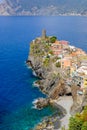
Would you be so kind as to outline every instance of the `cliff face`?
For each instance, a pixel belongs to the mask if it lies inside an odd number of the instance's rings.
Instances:
[[[66,93],[66,89],[65,85],[64,80],[62,77],[62,70],[61,68],[56,66],[55,62],[56,56],[52,55],[52,53],[50,49],[50,38],[48,37],[44,39],[42,38],[38,38],[35,40],[31,42],[30,47],[30,51],[29,56],[27,62],[28,65],[31,66],[32,69],[40,79],[38,82],[39,86],[40,89],[50,97],[54,99],[58,98],[59,95],[64,95]]]
[[[78,92],[79,88],[76,83],[72,80],[69,86],[67,83],[67,82],[70,77],[70,75],[68,74],[66,69],[63,70],[63,67],[61,70],[61,67],[57,64],[56,66],[57,61],[59,61],[59,57],[54,55],[51,48],[53,44],[51,40],[52,37],[47,37],[46,34],[43,33],[43,36],[38,38],[37,38],[31,42],[30,46],[30,50],[27,62],[27,65],[31,67],[32,69],[40,79],[41,80],[36,81],[36,85],[37,83],[41,91],[45,93],[48,97],[52,99],[56,99],[60,96],[67,95],[72,95],[73,100],[73,104],[71,108],[71,114],[73,115],[77,113],[77,112],[81,112],[83,109],[87,104],[87,91],[84,91],[86,92],[82,94],[84,95],[79,95]]]
[[[71,89],[73,101],[73,104],[71,108],[71,115],[75,115],[77,113],[81,113],[83,110],[86,105],[87,107],[87,89],[85,89],[85,93],[84,91],[83,95],[81,95],[77,94],[78,88],[76,84],[74,83],[70,86],[72,86]]]

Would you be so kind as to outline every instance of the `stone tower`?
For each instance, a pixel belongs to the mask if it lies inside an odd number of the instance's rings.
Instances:
[[[42,30],[42,39],[45,39],[46,37],[46,30]]]

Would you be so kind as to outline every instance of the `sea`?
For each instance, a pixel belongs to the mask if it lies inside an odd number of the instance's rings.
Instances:
[[[45,29],[47,33],[48,36],[56,36],[60,40],[67,40],[72,45],[81,48],[85,51],[87,52],[87,17],[79,16],[33,16],[29,17],[21,16],[17,16],[19,17],[13,16],[15,17],[0,17],[0,130],[30,130],[36,126],[41,120],[53,114],[55,110],[56,109],[49,106],[43,109],[44,110],[39,110],[35,109],[32,103],[34,101],[38,98],[41,97],[46,97],[46,95],[42,94],[39,90],[38,88],[33,85],[33,82],[37,80],[37,77],[34,76],[31,69],[26,65],[26,61],[28,57],[30,44],[33,39],[42,35],[42,30]]]

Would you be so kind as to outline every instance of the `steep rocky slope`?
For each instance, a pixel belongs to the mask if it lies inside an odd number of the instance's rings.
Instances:
[[[33,1],[25,0],[2,0],[2,3],[0,5],[0,15],[87,15],[87,0],[75,0],[73,3],[73,0],[46,0],[42,1],[44,0],[31,0]]]
[[[78,89],[79,89],[77,85],[72,79],[71,84],[72,85],[68,85],[66,82],[69,77],[69,76],[66,69],[61,68],[61,67],[56,65],[57,57],[53,53],[51,47],[52,44],[50,39],[53,37],[49,37],[45,35],[47,34],[43,34],[42,36],[37,38],[31,42],[30,46],[30,50],[29,55],[27,62],[27,65],[31,67],[35,74],[40,78],[36,83],[39,87],[42,92],[46,94],[47,94],[48,97],[52,99],[56,99],[60,96],[66,95],[70,95],[71,93],[73,100],[73,104],[71,108],[71,114],[75,114],[77,112],[81,112],[84,106],[86,106],[87,102],[87,90],[82,96],[78,94],[77,93]]]
[[[60,68],[62,67],[58,65],[57,67],[56,62],[57,61],[59,57],[54,54],[53,53],[51,48],[54,43],[53,44],[52,39],[57,38],[54,36],[46,36],[46,31],[44,30],[41,37],[39,37],[32,41],[30,45],[30,49],[28,58],[27,62],[26,62],[29,67],[31,67],[31,68],[36,75],[38,77],[39,77],[38,81],[35,83],[43,93],[44,93],[48,96],[44,99],[45,98],[39,98],[35,104],[36,108],[41,109],[44,107],[46,107],[48,105],[53,105],[57,107],[60,111],[63,118],[60,117],[62,124],[61,122],[61,126],[65,126],[67,128],[68,126],[70,114],[73,115],[74,115],[79,112],[79,113],[83,111],[85,105],[86,107],[87,105],[87,89],[83,95],[79,95],[77,91],[79,90],[79,89],[76,83],[72,80],[71,81],[69,85],[68,86],[67,82],[70,77],[71,76],[67,73],[66,69]],[[49,117],[47,120],[43,120],[41,123],[36,126],[35,130],[49,129],[49,125],[51,130],[61,129],[60,126],[54,125],[56,124],[55,123],[59,124],[59,116],[57,113],[55,116],[55,114],[50,118],[51,126],[49,123]],[[55,127],[56,126],[57,126],[57,128]],[[69,96],[70,94],[70,98]]]
[[[40,79],[41,80],[37,81],[38,84],[40,89],[46,94],[47,94],[49,98],[50,97],[54,99],[58,98],[59,95],[63,95],[66,94],[66,88],[64,80],[65,74],[64,76],[63,71],[60,67],[56,66],[56,65],[55,61],[57,57],[53,55],[52,56],[52,52],[50,48],[50,37],[46,37],[46,38],[41,37],[39,38],[38,38],[31,42],[30,47],[30,51],[29,56],[27,62],[28,65],[31,66],[32,69]]]

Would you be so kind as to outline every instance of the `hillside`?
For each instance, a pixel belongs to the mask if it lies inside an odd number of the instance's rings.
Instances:
[[[33,1],[25,0],[2,0],[1,4],[0,5],[0,15],[87,15],[87,0],[75,0],[73,3],[73,0],[46,0],[42,1],[44,0],[31,0]]]

